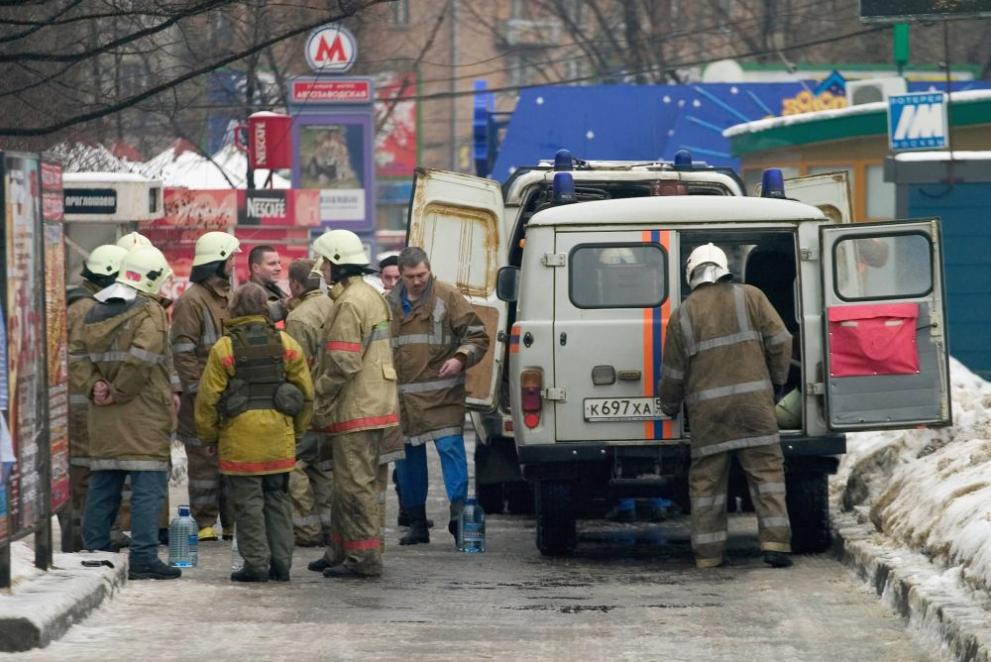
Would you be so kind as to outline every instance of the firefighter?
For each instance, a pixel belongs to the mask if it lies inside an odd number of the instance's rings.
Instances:
[[[215,446],[204,446],[197,435],[194,417],[194,407],[197,388],[210,350],[220,337],[224,322],[228,317],[228,302],[235,255],[239,251],[237,238],[225,232],[211,231],[200,236],[196,241],[189,286],[178,299],[173,312],[171,342],[175,366],[181,383],[182,393],[177,436],[184,445],[188,460],[189,495],[192,515],[199,525],[199,541],[216,541],[219,536],[215,527],[219,515],[223,528],[233,527],[234,513],[227,499],[218,468]],[[230,532],[224,531],[224,539],[230,539]]]
[[[276,323],[284,321],[287,314],[289,298],[278,284],[277,280],[282,272],[281,257],[275,248],[269,245],[260,245],[254,247],[249,253],[248,263],[251,282],[255,282],[265,289],[269,303],[270,311],[270,318]]]
[[[127,250],[140,247],[146,247],[153,246],[152,242],[145,236],[136,231],[126,234],[116,241],[116,245]]]
[[[290,476],[290,494],[293,510],[293,528],[297,545],[306,546],[326,545],[330,530],[331,514],[332,464],[328,453],[320,453],[324,435],[309,430],[300,439],[296,448],[296,464]],[[296,303],[286,320],[286,332],[301,345],[308,366],[312,369],[316,367],[323,346],[324,326],[329,321],[333,305],[333,301],[320,290],[320,277],[312,274],[313,262],[309,260],[294,260],[289,267],[289,287]],[[328,457],[321,461],[322,454]]]
[[[62,526],[64,551],[78,551],[82,549],[82,520],[89,480],[89,443],[87,425],[89,406],[89,396],[80,390],[70,389],[69,401],[70,508],[64,516],[60,514]],[[85,261],[81,274],[83,280],[80,285],[67,291],[67,328],[70,342],[80,340],[85,316],[97,301],[93,297],[96,293],[113,284],[117,277],[121,261],[127,253],[126,249],[111,244],[99,246],[92,251]]]
[[[439,455],[450,508],[448,530],[454,536],[467,493],[468,472],[463,433],[465,410],[465,371],[483,358],[489,346],[489,339],[481,320],[465,297],[453,286],[432,277],[428,255],[418,247],[407,247],[397,258],[401,281],[387,297],[392,311],[392,344],[398,373],[401,420],[406,452],[406,459],[396,462],[402,503],[412,519],[409,530],[399,543],[404,545],[430,542],[425,508],[428,482],[425,443],[433,441]]]
[[[207,445],[219,444],[219,469],[226,478],[236,514],[236,532],[238,549],[245,561],[243,568],[231,574],[230,580],[242,582],[289,581],[293,546],[292,512],[288,491],[290,473],[295,463],[295,441],[306,429],[312,416],[313,390],[309,370],[301,346],[287,334],[275,328],[270,320],[266,290],[256,283],[248,282],[237,289],[232,298],[224,335],[211,349],[195,400],[195,419],[200,440]]]
[[[110,530],[118,512],[125,477],[130,476],[132,489],[129,579],[173,579],[181,576],[181,571],[162,563],[157,554],[159,516],[167,496],[171,435],[176,428],[166,314],[156,295],[171,271],[162,253],[153,247],[135,248],[123,257],[117,281],[94,295],[96,302],[85,316],[81,334],[70,344],[71,377],[74,390],[88,395],[91,403],[88,425],[90,444],[90,480],[84,516],[84,542],[87,549],[110,549]]]
[[[382,296],[363,279],[369,262],[359,237],[348,230],[331,230],[314,241],[313,250],[319,256],[317,267],[331,287],[330,295],[334,303],[315,380],[316,398],[314,428],[329,436],[334,470],[331,529],[331,540],[323,558],[310,563],[308,567],[329,577],[372,577],[381,575],[384,522],[384,494],[387,478],[386,465],[382,463],[384,435],[398,424],[396,380],[389,340],[389,308]]]
[[[749,285],[732,283],[725,252],[711,243],[697,247],[689,257],[685,273],[692,291],[668,322],[659,392],[663,412],[674,417],[685,403],[691,424],[691,462],[689,474],[689,494],[691,499],[692,547],[698,568],[716,567],[723,563],[727,536],[726,499],[731,456],[735,454],[747,478],[758,519],[759,541],[765,563],[773,567],[790,567],[790,528],[785,499],[785,479],[775,409],[788,374],[792,339],[776,311],[761,291]]]

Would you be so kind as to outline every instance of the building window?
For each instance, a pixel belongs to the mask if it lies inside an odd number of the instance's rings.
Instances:
[[[409,0],[396,0],[391,8],[391,23],[393,27],[408,27],[410,18],[409,9]]]

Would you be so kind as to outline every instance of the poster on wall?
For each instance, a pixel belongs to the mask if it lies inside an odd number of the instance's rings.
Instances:
[[[416,166],[417,159],[416,102],[410,99],[416,92],[416,76],[414,72],[384,73],[375,78],[377,98],[375,105],[375,121],[376,125],[375,154],[376,175],[380,177],[411,177]]]
[[[15,461],[8,485],[8,505],[13,536],[30,526],[46,512],[47,494],[41,495],[39,466],[44,464],[39,456],[44,438],[47,388],[43,330],[43,296],[44,292],[40,237],[35,230],[41,223],[40,177],[37,159],[7,153],[4,158],[4,198],[6,229],[8,377],[8,422]]]

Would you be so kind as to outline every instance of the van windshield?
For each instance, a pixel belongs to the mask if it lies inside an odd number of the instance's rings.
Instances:
[[[577,308],[647,308],[659,306],[666,297],[666,253],[660,245],[655,243],[616,244],[586,244],[575,247],[570,255],[570,299]]]

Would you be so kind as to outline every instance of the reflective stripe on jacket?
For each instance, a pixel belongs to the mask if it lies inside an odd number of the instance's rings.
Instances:
[[[389,341],[389,308],[382,296],[359,276],[353,276],[336,285],[330,290],[334,302],[314,383],[316,395],[314,429],[332,435],[396,426],[399,422],[396,404],[396,376]]]
[[[313,386],[301,347],[287,333],[279,331],[283,348],[283,362],[286,381],[298,387],[304,395],[304,407],[296,417],[290,417],[273,409],[250,409],[233,418],[221,421],[217,408],[218,402],[226,389],[230,379],[236,376],[233,346],[230,336],[223,336],[210,351],[195,400],[195,418],[199,439],[205,444],[219,443],[219,467],[221,473],[236,475],[261,475],[291,471],[295,464],[295,439],[306,431],[313,412]],[[228,327],[244,324],[267,323],[263,316],[247,316],[227,320]]]
[[[90,407],[88,426],[92,470],[146,470],[165,471],[169,468],[171,435],[175,427],[170,376],[172,368],[168,342],[168,328],[164,308],[156,301],[140,292],[134,300],[127,302],[115,300],[105,303],[95,302],[85,317],[81,334],[70,342],[70,372],[73,391],[89,395],[99,380],[110,384],[114,404]]]
[[[179,414],[178,433],[180,441],[197,444],[194,414],[195,394],[210,351],[223,333],[223,323],[229,316],[228,308],[230,289],[230,284],[218,276],[212,276],[203,282],[190,284],[176,302],[172,318],[171,341],[173,356],[183,392]]]
[[[764,294],[753,286],[725,282],[699,286],[670,317],[662,357],[662,373],[659,388],[662,409],[669,414],[675,414],[684,402],[691,422],[692,456],[698,456],[779,442],[773,397],[773,385],[782,385],[787,380],[792,340],[781,319]]]
[[[399,379],[399,388],[401,423],[405,442],[415,445],[446,436],[462,434],[465,411],[465,371],[484,357],[490,342],[482,321],[460,291],[450,284],[433,278],[427,290],[413,305],[408,315],[403,313],[401,299],[405,286],[402,282],[390,292],[388,300],[392,313],[392,348]],[[464,363],[464,369],[457,376],[441,378],[438,373],[444,362],[459,355]]]

